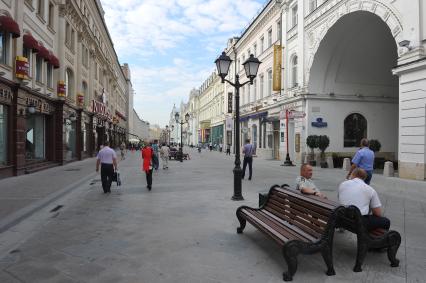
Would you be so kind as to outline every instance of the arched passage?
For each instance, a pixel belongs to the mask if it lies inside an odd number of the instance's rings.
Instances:
[[[309,134],[326,134],[330,136],[330,151],[341,152],[350,152],[355,150],[358,145],[350,147],[344,143],[344,137],[348,130],[344,123],[345,118],[354,113],[359,113],[364,116],[369,125],[365,135],[370,139],[378,139],[382,144],[382,155],[390,159],[396,160],[397,154],[398,132],[398,78],[392,74],[392,68],[397,65],[397,45],[389,27],[380,17],[370,12],[362,11],[356,11],[341,17],[328,31],[322,40],[315,55],[310,72],[308,87],[310,93],[330,99],[313,101],[309,104],[321,110],[313,115],[312,120],[321,117],[325,121],[333,121],[332,126],[319,129],[311,126]]]

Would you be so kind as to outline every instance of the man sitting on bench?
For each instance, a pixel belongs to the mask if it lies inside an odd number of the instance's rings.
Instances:
[[[340,203],[345,206],[352,205],[357,206],[363,216],[363,220],[365,227],[369,232],[378,228],[389,230],[390,224],[390,220],[387,218],[382,216],[381,205],[377,192],[369,185],[367,185],[364,181],[367,176],[366,170],[359,168],[355,168],[351,174],[350,179],[340,184],[338,191],[338,198]],[[372,213],[370,215],[370,208]]]
[[[313,170],[312,166],[306,163],[301,166],[300,171],[300,175],[296,180],[296,189],[301,191],[302,193],[310,195],[316,195],[321,197],[326,198],[326,196],[320,192],[320,191],[316,186],[312,180]]]

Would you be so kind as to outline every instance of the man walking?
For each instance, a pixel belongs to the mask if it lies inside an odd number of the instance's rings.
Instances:
[[[226,146],[226,155],[230,155],[231,154],[230,149],[231,151],[231,146],[229,142]]]
[[[166,143],[163,143],[161,148],[160,151],[160,156],[162,160],[163,169],[168,169],[168,163],[170,150]]]
[[[103,148],[99,152],[97,156],[96,172],[99,172],[99,164],[101,167],[101,176],[102,186],[104,193],[111,193],[111,187],[114,170],[118,170],[117,163],[117,159],[116,152],[109,147],[109,141],[105,141]]]
[[[252,155],[253,155],[254,146],[251,144],[250,143],[250,139],[246,139],[246,143],[243,147],[243,152],[244,156],[243,165],[242,179],[244,179],[247,163],[249,167],[249,176],[248,180],[251,180],[252,178],[252,165],[253,159]]]
[[[364,138],[361,141],[361,147],[356,153],[352,160],[352,164],[351,168],[348,173],[346,178],[349,179],[351,175],[351,174],[355,168],[360,168],[365,170],[367,174],[367,176],[364,181],[365,183],[369,185],[372,177],[373,171],[373,167],[375,155],[373,151],[369,148],[369,143],[368,139]]]

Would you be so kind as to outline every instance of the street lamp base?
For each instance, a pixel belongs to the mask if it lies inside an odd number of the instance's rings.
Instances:
[[[235,201],[245,200],[244,199],[242,195],[242,170],[240,166],[236,166],[233,171],[234,175],[234,191],[233,195],[231,199]]]
[[[241,196],[243,195],[238,196],[234,196],[236,195],[232,196],[231,200],[236,201],[241,201],[245,199]]]
[[[295,165],[294,165],[290,159],[290,157],[288,153],[287,153],[285,162],[282,164],[280,165],[283,166],[297,166]]]

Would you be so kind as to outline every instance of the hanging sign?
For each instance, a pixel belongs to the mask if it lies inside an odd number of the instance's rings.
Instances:
[[[65,97],[66,95],[66,85],[64,81],[58,81],[57,88],[57,96],[60,97]]]
[[[288,117],[291,119],[299,118],[303,118],[307,115],[306,114],[305,112],[297,111],[289,111],[288,113]]]
[[[228,92],[228,113],[232,113],[233,99],[233,94],[232,92]]]
[[[16,56],[15,71],[15,76],[20,79],[26,79],[28,78],[29,70],[29,65],[28,60],[26,57],[20,56]]]
[[[281,89],[281,76],[282,56],[282,46],[280,45],[274,45],[273,67],[273,91],[280,91]]]

